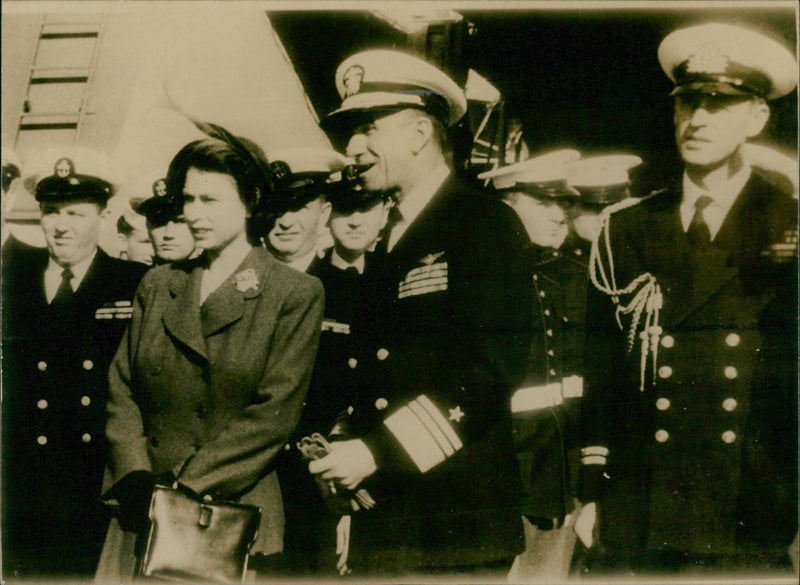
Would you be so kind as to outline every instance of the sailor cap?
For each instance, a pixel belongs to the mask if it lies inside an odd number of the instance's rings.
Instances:
[[[480,174],[479,179],[491,179],[495,188],[499,190],[512,190],[524,192],[535,196],[552,198],[576,196],[577,192],[570,188],[567,182],[568,171],[571,165],[580,159],[580,152],[570,149],[563,149],[545,154]]]
[[[579,202],[594,205],[607,205],[628,198],[629,170],[641,164],[642,160],[639,156],[624,154],[614,154],[585,158],[570,165],[567,180],[568,184],[579,193]]]
[[[35,157],[35,161],[30,167],[35,170],[28,173],[24,182],[27,188],[32,192],[38,202],[57,202],[90,199],[104,205],[114,192],[108,169],[108,158],[102,153],[86,148],[77,148],[52,149]],[[43,170],[49,167],[49,171]]]
[[[304,147],[292,147],[270,151],[267,155],[275,186],[273,203],[279,211],[284,211],[299,208],[327,191],[327,186],[332,176],[342,171],[348,162],[353,162],[343,155],[331,149]]]

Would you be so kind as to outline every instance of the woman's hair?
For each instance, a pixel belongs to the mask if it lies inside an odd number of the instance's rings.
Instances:
[[[253,142],[243,138],[235,138],[232,143],[214,138],[204,138],[185,145],[175,156],[170,164],[166,178],[167,196],[182,202],[186,176],[190,168],[229,175],[236,183],[239,196],[249,215],[246,228],[249,241],[254,245],[258,244],[261,238],[271,230],[274,223],[274,213],[266,209],[271,190],[271,183],[264,169],[268,168],[263,150]]]

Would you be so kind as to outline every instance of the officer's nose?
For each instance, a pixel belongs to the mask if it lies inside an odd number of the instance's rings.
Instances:
[[[175,235],[175,224],[173,221],[169,221],[166,225],[163,235],[164,239],[169,240],[174,239]]]
[[[358,157],[366,153],[366,149],[367,137],[363,134],[354,134],[348,142],[346,150],[346,154],[348,157],[355,158],[358,162]]]
[[[360,227],[363,222],[362,214],[359,212],[353,212],[348,218],[347,223],[350,228],[355,228]]]
[[[62,232],[68,231],[70,229],[70,225],[68,219],[67,213],[62,212],[57,214],[56,220],[54,226],[57,231]]]

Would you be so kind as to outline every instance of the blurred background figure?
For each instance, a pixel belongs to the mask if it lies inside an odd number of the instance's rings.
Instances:
[[[310,386],[301,420],[295,432],[296,440],[290,441],[291,451],[280,474],[286,514],[285,554],[292,572],[336,575],[337,524],[341,517],[328,506],[317,483],[309,473],[300,453],[294,449],[294,442],[317,431],[327,437],[332,432],[339,416],[352,402],[354,393],[358,391],[354,378],[354,357],[360,348],[364,304],[373,301],[362,285],[373,264],[372,253],[381,230],[386,224],[392,200],[388,193],[367,191],[358,184],[357,174],[352,166],[344,169],[343,178],[330,184],[327,189],[327,199],[331,206],[329,226],[334,245],[310,265],[308,273],[320,279],[325,289],[325,311],[319,347]]]
[[[536,579],[562,581],[567,579],[575,541],[573,529],[575,485],[577,481],[578,457],[577,427],[582,387],[581,350],[584,309],[588,280],[587,263],[561,250],[568,233],[567,215],[579,194],[566,183],[568,170],[581,156],[576,150],[559,150],[478,175],[482,179],[490,179],[501,197],[519,216],[531,241],[525,262],[532,285],[533,334],[523,382],[512,394],[510,402],[516,452],[522,478],[522,512],[525,519],[526,549],[515,561],[509,576],[510,581]]]
[[[629,185],[629,170],[641,164],[641,159],[634,155],[617,154],[585,158],[570,166],[567,178],[568,184],[578,192],[570,211],[569,216],[572,231],[578,239],[574,243],[588,262],[588,253],[592,243],[599,234],[602,211],[607,207],[631,196]]]
[[[17,189],[22,188],[21,176],[23,167],[21,161],[14,151],[4,146],[2,150],[2,197],[0,213],[0,233],[2,237],[2,269],[4,273],[14,259],[24,254],[32,247],[17,239],[12,233],[7,221],[9,214],[14,207],[17,196]]]
[[[113,187],[107,178],[103,155],[84,149],[50,151],[50,175],[29,178],[41,210],[41,225],[48,248],[26,250],[3,274],[3,564],[5,576],[45,578],[89,577],[96,566],[108,518],[100,502],[102,475],[108,451],[104,433],[108,387],[108,365],[131,315],[131,301],[145,266],[111,258],[97,247],[101,221]]]
[[[273,568],[269,558],[281,551],[283,535],[282,503],[274,463],[299,419],[316,352],[324,303],[322,287],[317,280],[286,267],[257,245],[270,220],[263,214],[271,196],[270,173],[260,148],[215,126],[207,127],[211,138],[190,142],[173,159],[166,178],[167,196],[183,202],[183,214],[203,255],[191,261],[170,263],[151,270],[143,281],[134,304],[132,324],[119,347],[110,372],[109,420],[105,431],[112,447],[104,497],[119,501],[119,516],[111,523],[96,580],[107,583],[130,579],[136,564],[136,540],[149,529],[148,509],[155,481],[177,481],[200,498],[205,496],[256,505],[263,511],[259,535],[251,551],[250,569],[258,573]]]
[[[154,264],[160,264],[182,260],[199,255],[202,250],[196,248],[193,235],[183,216],[183,202],[166,193],[166,173],[162,171],[146,174],[143,181],[136,181],[137,190],[131,192],[130,203],[134,210],[146,218],[146,227],[155,252]],[[141,197],[148,190],[152,192],[150,196]]]
[[[120,258],[122,259],[149,265],[153,264],[154,254],[153,244],[149,235],[144,217],[138,214],[131,209],[125,209],[117,221],[117,229],[120,245]]]
[[[331,174],[342,170],[347,162],[344,156],[331,149],[298,147],[272,151],[267,154],[276,182],[276,191],[274,203],[277,207],[276,220],[266,239],[267,248],[279,260],[298,270],[307,272],[318,259],[318,254],[330,212],[330,204],[327,200],[328,183]]]

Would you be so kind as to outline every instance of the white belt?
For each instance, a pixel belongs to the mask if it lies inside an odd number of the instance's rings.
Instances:
[[[556,382],[545,385],[524,387],[516,391],[511,398],[511,412],[515,413],[532,411],[557,406],[563,403],[564,398],[570,398],[581,397],[583,393],[583,381],[581,376],[570,376],[563,379],[563,382]]]
[[[552,383],[547,385],[526,387],[518,390],[513,394],[511,401],[511,412],[514,413],[531,411],[556,406],[563,403],[560,383]]]

